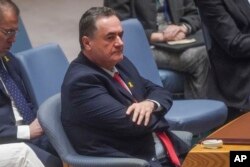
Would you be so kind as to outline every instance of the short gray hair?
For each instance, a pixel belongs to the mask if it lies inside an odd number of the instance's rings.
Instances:
[[[82,43],[81,38],[84,36],[92,37],[93,36],[95,31],[96,31],[96,22],[98,18],[103,17],[117,16],[116,12],[112,9],[107,7],[92,7],[83,14],[80,20],[79,25],[79,40],[81,48],[82,49],[84,49],[84,47]]]
[[[15,16],[19,16],[20,12],[19,8],[17,6],[13,1],[9,0],[0,0],[0,21],[1,19],[2,21],[3,17],[4,10],[9,9],[10,9],[17,15]]]

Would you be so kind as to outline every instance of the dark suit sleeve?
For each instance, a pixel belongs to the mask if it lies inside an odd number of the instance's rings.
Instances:
[[[155,113],[158,114],[166,114],[167,110],[168,112],[172,105],[172,98],[170,92],[165,89],[155,84],[150,81],[143,78],[141,78],[141,79],[144,84],[145,89],[146,87],[146,95],[145,99],[148,99],[156,101],[160,104],[163,109],[162,111],[158,112]]]
[[[249,58],[250,56],[250,36],[249,29],[245,32],[241,31],[238,27],[237,22],[240,20],[234,20],[236,19],[232,18],[227,9],[226,10],[225,1],[224,3],[220,0],[214,0],[210,1],[204,0],[197,0],[196,2],[200,10],[201,15],[212,37],[220,47],[220,48],[224,48],[225,51],[230,55],[235,58]],[[234,6],[231,5],[232,8],[235,7],[235,3]],[[235,8],[235,10],[240,10],[237,8]],[[246,18],[240,18],[243,20]],[[240,11],[236,11],[234,12],[238,12]]]
[[[109,7],[113,9],[117,12],[117,14],[121,20],[125,20],[131,18],[132,16],[132,12],[133,14],[131,6],[132,2],[131,0],[104,0],[104,6]]]
[[[156,9],[156,4],[155,0],[104,0],[104,6],[106,6],[112,8],[116,11],[118,15],[121,20],[125,20],[131,18],[137,18],[141,23],[144,29],[148,39],[149,40],[152,33],[157,31],[156,14],[157,14]]]
[[[6,125],[0,125],[0,143],[4,143],[17,142],[18,140],[16,136],[17,136],[17,126],[14,126],[13,124],[13,126],[5,124]]]
[[[109,135],[118,137],[121,136],[129,136],[134,137],[149,133],[151,133],[159,120],[154,116],[151,120],[150,126],[139,126],[132,122],[131,117],[126,115],[127,106],[131,105],[131,101],[124,101],[122,102],[118,100],[119,95],[116,95],[117,91],[111,88],[102,81],[102,77],[97,76],[93,75],[87,75],[89,76],[84,76],[77,80],[72,82],[71,89],[65,91],[67,86],[62,88],[62,97],[63,107],[65,104],[65,112],[72,112],[72,120],[76,120],[76,123],[103,131]],[[67,115],[63,114],[67,120]],[[68,105],[65,103],[69,103]],[[126,104],[122,103],[128,103]]]
[[[0,89],[0,143],[8,143],[18,141],[17,136],[17,126],[15,125],[15,121],[14,117],[10,103],[9,99],[3,94],[2,89]],[[0,85],[1,87],[1,82]]]
[[[198,13],[198,11],[193,0],[183,0],[183,14],[181,11],[180,22],[187,23],[190,27],[191,25],[191,33],[193,33],[197,31],[201,28],[201,24],[200,17]],[[177,11],[172,11],[175,12],[179,12]]]

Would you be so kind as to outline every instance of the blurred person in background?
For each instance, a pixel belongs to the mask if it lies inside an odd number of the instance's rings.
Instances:
[[[36,117],[36,109],[34,108],[23,81],[20,69],[16,59],[9,51],[13,43],[16,39],[16,34],[18,31],[18,24],[19,10],[17,6],[10,0],[0,0],[0,143],[24,142],[32,148],[39,158],[44,164],[47,167],[58,167],[62,165],[60,159],[52,154],[56,155],[56,153],[50,144],[47,137],[44,134],[44,132],[38,121]]]
[[[117,13],[120,19],[123,20],[131,18],[137,18],[141,23],[144,28],[146,34],[149,41],[153,47],[152,50],[158,67],[162,69],[171,69],[179,72],[183,72],[185,76],[184,87],[184,97],[189,99],[194,98],[206,98],[206,88],[207,76],[209,69],[209,63],[205,46],[204,45],[201,29],[201,24],[198,12],[193,0],[104,0],[104,5],[113,8]],[[169,50],[169,48],[158,47],[155,43],[161,42],[164,43],[171,41],[179,41],[187,38],[190,35],[199,35],[199,39],[203,40],[199,42],[199,46],[191,45],[187,48],[180,51]]]
[[[249,111],[250,107],[250,35],[250,4],[249,0],[213,0],[209,1],[205,0],[196,0],[196,3],[199,9],[201,17],[208,31],[207,32],[210,38],[210,42],[211,46],[208,51],[211,68],[211,75],[209,75],[208,97],[214,99],[223,100],[229,107],[229,120],[245,112],[240,111]]]

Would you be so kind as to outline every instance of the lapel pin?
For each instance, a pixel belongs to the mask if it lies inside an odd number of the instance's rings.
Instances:
[[[8,62],[9,60],[10,59],[6,56],[4,56],[5,61]]]
[[[132,83],[130,82],[128,82],[128,84],[129,88],[133,88],[134,87]]]

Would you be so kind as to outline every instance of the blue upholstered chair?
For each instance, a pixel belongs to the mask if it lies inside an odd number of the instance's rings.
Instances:
[[[25,84],[27,84],[27,89],[35,103],[39,107],[38,112],[38,118],[40,123],[53,146],[56,150],[63,161],[73,167],[84,167],[88,166],[103,167],[145,167],[149,166],[148,162],[140,159],[120,158],[108,158],[83,156],[76,153],[70,143],[63,129],[61,122],[61,99],[59,94],[64,76],[69,64],[63,52],[57,44],[51,43],[42,46],[18,53],[14,56],[16,56],[22,69],[22,73],[23,75]]]
[[[120,158],[114,157],[116,158],[106,157],[97,157],[80,155],[77,153],[75,151],[68,139],[63,129],[61,121],[61,98],[60,93],[53,96],[48,99],[39,107],[38,114],[38,119],[41,124],[51,143],[58,153],[63,162],[73,167],[149,167],[148,162],[144,160],[135,158]],[[181,138],[185,142],[189,145],[191,144],[192,134],[187,132],[172,131],[173,133]],[[165,154],[164,150],[159,141],[158,142],[160,143],[156,143],[156,153],[160,158],[162,154]]]
[[[26,29],[22,20],[20,16],[19,19],[19,28],[18,32],[16,36],[16,41],[11,48],[10,52],[15,53],[22,51],[32,48],[31,42],[27,33]]]
[[[148,162],[144,160],[135,158],[115,158],[86,156],[77,154],[68,139],[63,129],[61,121],[61,98],[60,94],[56,94],[47,100],[39,107],[38,114],[38,119],[55,149],[56,149],[62,161],[68,164],[72,167],[149,167]]]
[[[199,99],[195,100],[174,100],[173,105],[169,112],[165,116],[169,122],[172,129],[177,130],[189,131],[195,134],[200,134],[206,132],[223,124],[227,117],[227,109],[226,105],[222,102],[214,100]],[[142,76],[161,86],[162,86],[162,82],[160,78],[158,70],[156,65],[148,42],[142,26],[137,19],[130,19],[122,22],[124,33],[123,37],[124,45],[124,53],[135,65]]]
[[[67,69],[69,64],[69,63],[62,50],[58,44],[52,43],[48,44],[21,52],[16,53],[15,56],[18,60],[21,67],[22,74],[24,78],[25,83],[29,89],[28,91],[36,107],[38,107],[48,98],[56,93],[60,92],[60,87]]]
[[[38,108],[39,106],[38,115],[38,119],[50,141],[63,161],[73,167],[84,167],[88,166],[103,167],[145,167],[149,166],[148,162],[140,159],[132,158],[113,158],[97,157],[83,156],[76,153],[70,143],[63,129],[61,122],[61,103],[60,94],[59,94],[62,82],[66,71],[68,67],[68,62],[60,47],[56,44],[50,43],[42,46],[18,53],[15,55],[19,62],[27,89]],[[173,131],[176,135],[183,139],[187,144],[191,144],[192,134],[183,132]],[[157,155],[163,155],[164,151],[160,143],[156,144]]]

